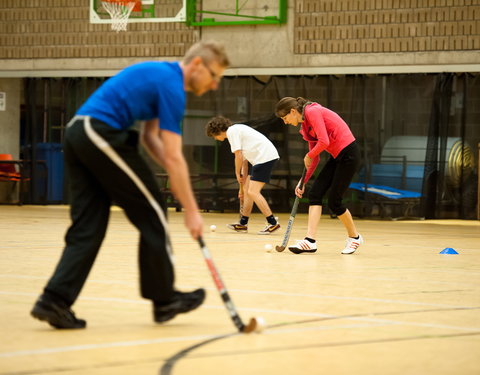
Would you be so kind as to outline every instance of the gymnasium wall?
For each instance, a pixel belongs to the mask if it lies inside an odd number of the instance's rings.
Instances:
[[[288,22],[283,25],[188,27],[183,23],[133,23],[128,26],[128,32],[117,32],[110,30],[110,25],[89,23],[89,8],[87,0],[1,0],[0,5],[0,74],[26,75],[39,70],[56,75],[74,70],[116,70],[135,61],[160,57],[171,59],[180,57],[191,44],[201,39],[216,39],[226,43],[235,69],[250,68],[307,68],[354,66],[386,66],[461,64],[477,64],[479,60],[480,40],[480,4],[474,0],[304,0],[288,1]],[[172,13],[178,8],[179,0],[156,0],[166,13]]]
[[[20,70],[34,70],[38,69],[68,71],[74,69],[118,69],[140,59],[162,57],[178,57],[183,55],[188,47],[200,39],[199,30],[187,27],[184,23],[152,23],[130,24],[128,32],[116,32],[111,30],[109,24],[91,24],[89,20],[89,0],[1,0],[0,5],[0,59],[3,69]],[[176,8],[179,6],[167,0],[159,0],[163,8]]]
[[[214,170],[229,173],[231,169],[231,155],[226,145],[219,146],[202,135],[204,123],[212,115],[223,114],[239,122],[246,122],[264,131],[281,149],[282,158],[278,166],[278,171],[295,174],[301,167],[305,144],[298,136],[297,129],[280,124],[272,118],[274,105],[283,96],[304,96],[336,111],[347,121],[361,144],[366,165],[379,162],[383,146],[388,139],[395,135],[427,136],[434,118],[436,87],[447,71],[453,89],[447,94],[449,123],[445,136],[460,137],[474,146],[479,142],[478,124],[480,120],[480,1],[469,0],[289,0],[287,24],[271,25],[188,27],[183,23],[131,23],[127,32],[114,32],[108,24],[90,24],[88,0],[0,0],[0,92],[6,92],[8,105],[6,113],[0,113],[0,152],[10,150],[17,155],[19,142],[22,147],[39,142],[61,142],[66,122],[90,93],[104,80],[129,64],[150,59],[178,60],[189,46],[199,40],[216,39],[225,44],[233,65],[228,71],[218,90],[198,98],[189,95],[184,137],[185,151],[194,174]],[[455,210],[464,206],[471,210],[473,206],[471,199],[458,199],[464,192],[449,192],[448,203]],[[156,0],[167,14],[174,14],[181,0]],[[462,213],[454,213],[459,217],[467,217]]]

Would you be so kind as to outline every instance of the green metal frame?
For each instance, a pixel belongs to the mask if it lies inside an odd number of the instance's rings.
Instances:
[[[249,0],[244,1],[243,5],[239,6],[239,0],[235,0],[235,13],[218,12],[207,10],[197,10],[197,0],[187,0],[187,11],[186,24],[189,26],[213,26],[236,25],[247,25],[270,24],[282,24],[287,22],[287,0],[278,0],[279,12],[277,16],[270,16],[262,17],[244,14],[240,14],[241,10]],[[205,14],[212,15],[231,16],[229,17],[245,18],[246,20],[219,21],[215,21],[215,18],[204,18],[197,22],[197,16]]]

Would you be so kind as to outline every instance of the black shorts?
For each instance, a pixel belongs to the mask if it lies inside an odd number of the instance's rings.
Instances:
[[[257,164],[251,167],[251,172],[249,167],[249,174],[251,177],[250,179],[253,181],[257,181],[267,183],[270,181],[271,174],[274,166],[278,159],[275,159],[265,163]]]

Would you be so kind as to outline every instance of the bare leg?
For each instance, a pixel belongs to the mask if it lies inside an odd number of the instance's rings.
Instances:
[[[316,230],[318,226],[321,217],[322,211],[322,206],[320,205],[311,205],[313,206],[309,206],[308,225],[307,234],[306,238],[307,237],[314,239],[315,239],[316,234]]]
[[[250,176],[248,176],[245,182],[244,187],[244,199],[243,210],[242,215],[245,216],[249,217],[252,211],[254,202],[252,198],[250,197],[248,193],[250,186]]]
[[[267,202],[261,193],[261,189],[264,187],[265,183],[257,181],[251,181],[250,179],[247,194],[248,199],[255,203],[265,217],[272,215],[272,212]]]
[[[341,220],[347,231],[349,237],[357,237],[358,233],[351,214],[349,210],[347,209],[344,214],[343,214],[337,217]]]

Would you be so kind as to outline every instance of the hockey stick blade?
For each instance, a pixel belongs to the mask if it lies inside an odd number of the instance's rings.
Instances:
[[[265,327],[265,322],[263,318],[261,317],[255,317],[251,318],[248,324],[244,327],[243,332],[244,333],[258,332],[256,333],[262,332]]]

